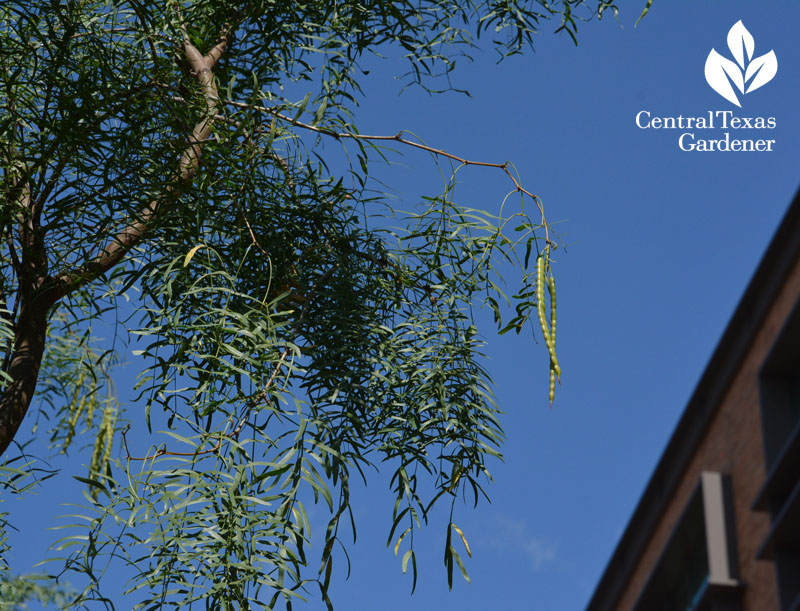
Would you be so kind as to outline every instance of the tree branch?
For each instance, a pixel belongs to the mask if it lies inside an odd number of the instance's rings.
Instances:
[[[195,78],[199,84],[206,103],[207,113],[195,126],[189,139],[187,148],[182,153],[177,174],[165,190],[164,196],[148,203],[131,222],[114,237],[94,258],[79,269],[62,274],[55,280],[57,300],[104,274],[120,262],[127,253],[142,241],[172,199],[179,196],[196,175],[199,167],[203,147],[210,138],[219,98],[212,70],[227,48],[230,32],[227,27],[219,41],[205,57],[186,37],[183,43],[185,56]]]
[[[39,224],[43,203],[34,201],[24,168],[16,167],[12,158],[9,163],[14,170],[9,178],[16,183],[5,192],[11,195],[11,208],[18,210],[19,238],[22,250],[17,272],[19,285],[17,300],[20,307],[15,332],[13,351],[7,371],[11,379],[0,396],[0,454],[4,453],[16,434],[34,395],[46,340],[48,314],[52,306],[64,296],[102,275],[122,260],[126,253],[142,241],[172,199],[180,194],[192,180],[198,171],[202,150],[210,136],[219,98],[212,70],[227,48],[230,30],[227,26],[220,40],[204,57],[186,37],[183,44],[185,55],[206,101],[206,114],[195,126],[180,160],[177,176],[166,186],[164,196],[152,201],[91,260],[79,269],[53,278],[48,275],[43,232]]]
[[[17,279],[17,288],[15,307],[19,307],[19,317],[14,326],[14,337],[13,348],[6,372],[10,378],[0,397],[0,454],[4,453],[14,437],[26,413],[35,390],[45,344],[48,312],[52,303],[45,297],[43,289],[49,280],[43,232],[40,226],[40,210],[33,203],[30,183],[25,167],[17,159],[12,147],[7,153],[8,175],[7,204],[16,216],[18,238],[21,248],[20,258],[14,262]],[[13,236],[11,236],[12,248],[13,254]]]
[[[545,234],[546,244],[551,242],[542,204],[539,197],[525,189],[509,169],[509,162],[497,163],[470,160],[453,154],[441,149],[437,149],[404,137],[405,131],[401,131],[394,135],[376,135],[356,134],[348,132],[339,132],[309,124],[290,117],[273,108],[263,106],[248,104],[231,100],[225,100],[224,104],[265,113],[273,116],[282,121],[309,131],[334,138],[338,140],[347,139],[365,141],[392,141],[428,152],[435,156],[450,159],[466,166],[477,166],[501,169],[513,183],[516,191],[528,196],[534,201],[540,213]]]

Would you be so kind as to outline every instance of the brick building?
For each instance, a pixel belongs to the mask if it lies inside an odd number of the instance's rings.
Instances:
[[[589,603],[587,611],[800,611],[800,191],[784,218],[708,364]]]

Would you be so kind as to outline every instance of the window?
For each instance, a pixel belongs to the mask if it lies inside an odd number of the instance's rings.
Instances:
[[[635,611],[732,611],[740,609],[740,584],[737,578],[732,516],[730,501],[730,489],[727,477],[715,472],[703,472],[698,485],[690,499],[634,608]]]

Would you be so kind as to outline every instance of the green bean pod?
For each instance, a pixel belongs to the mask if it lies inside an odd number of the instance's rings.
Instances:
[[[557,326],[556,309],[556,293],[554,276],[551,273],[548,277],[547,285],[550,296],[550,343],[548,347],[551,359],[552,368],[560,383],[561,368],[558,363],[555,347],[556,343],[556,330]]]
[[[100,465],[104,451],[105,431],[102,425],[97,434],[90,462],[89,469],[91,478],[95,478],[100,471]],[[95,494],[94,488],[91,492]]]
[[[536,289],[537,311],[540,326],[545,343],[549,349],[551,342],[551,337],[546,318],[545,307],[544,289],[545,283],[545,256],[547,252],[547,247],[544,252],[537,256],[536,265]]]
[[[110,459],[113,442],[113,438],[116,415],[112,410],[105,423],[105,443],[103,455],[99,465],[99,469],[101,472],[105,471],[107,465]]]

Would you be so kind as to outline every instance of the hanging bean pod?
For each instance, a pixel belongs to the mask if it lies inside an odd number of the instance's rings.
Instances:
[[[560,383],[561,368],[558,363],[555,346],[556,344],[556,330],[557,324],[556,311],[556,297],[555,280],[552,271],[548,277],[547,285],[550,296],[550,336],[551,342],[548,346],[551,359],[551,366]]]
[[[543,253],[539,254],[536,261],[536,290],[537,312],[540,326],[545,343],[549,347],[551,343],[550,333],[546,317],[544,292],[545,282],[545,258],[548,252],[548,247],[546,247]]]

